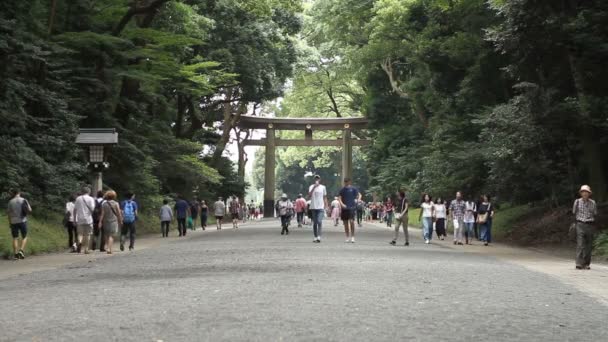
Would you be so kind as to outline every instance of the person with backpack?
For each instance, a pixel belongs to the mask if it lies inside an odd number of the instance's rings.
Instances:
[[[85,254],[89,254],[90,237],[93,231],[93,214],[96,203],[96,200],[90,196],[91,189],[87,187],[83,187],[82,191],[80,196],[76,198],[74,208],[74,215],[77,226],[78,240],[78,246],[77,251]]]
[[[134,250],[135,236],[136,232],[136,228],[135,224],[137,219],[138,213],[138,204],[134,201],[135,195],[132,193],[127,193],[126,198],[121,204],[121,208],[123,215],[123,223],[121,231],[120,248],[121,251],[124,251],[124,245],[126,238],[127,234],[129,234],[129,249],[130,251]]]
[[[174,207],[175,212],[175,216],[177,220],[179,237],[186,236],[187,230],[187,218],[190,217],[190,206],[187,201],[184,200],[182,196],[178,194],[177,196],[177,200]]]
[[[24,251],[27,243],[27,216],[33,211],[28,201],[21,196],[21,192],[18,190],[11,190],[11,199],[8,203],[7,210],[7,215],[9,222],[13,243],[12,243],[15,260],[20,259],[24,259],[25,255]],[[21,235],[21,243],[19,247],[19,235]]]
[[[93,228],[92,243],[91,250],[95,251],[98,244],[101,253],[105,251],[104,246],[105,237],[102,228],[101,230],[100,219],[101,213],[104,200],[104,195],[103,191],[98,191],[96,195],[95,202],[95,207],[93,213],[93,218],[94,224]]]
[[[77,231],[74,216],[74,209],[76,196],[71,194],[65,207],[64,220],[64,225],[67,231],[68,235],[68,247],[72,253],[77,253]]]
[[[289,235],[289,231],[288,229],[291,217],[291,214],[293,209],[293,205],[286,194],[282,194],[281,198],[277,204],[278,209],[278,213],[280,217],[282,230],[281,231],[281,235]]]
[[[225,215],[225,211],[226,207],[223,201],[223,198],[220,196],[216,202],[214,204],[214,214],[216,221],[217,230],[221,230],[222,228],[222,221]]]
[[[115,200],[117,196],[115,191],[110,190],[105,194],[99,221],[99,227],[102,231],[102,235],[105,239],[100,246],[100,250],[107,250],[107,254],[113,254],[112,246],[113,247],[114,236],[118,233],[118,227],[122,224],[123,218],[119,205]]]
[[[159,217],[161,222],[161,229],[162,237],[168,237],[168,233],[170,228],[170,224],[173,220],[173,212],[169,205],[168,206],[169,201],[166,199],[163,200],[163,205],[160,209]]]

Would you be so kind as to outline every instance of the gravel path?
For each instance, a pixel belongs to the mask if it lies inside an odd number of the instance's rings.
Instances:
[[[345,244],[342,233],[325,221],[325,238],[322,244],[313,244],[311,230],[294,228],[289,236],[280,236],[276,221],[265,221],[244,226],[238,230],[206,231],[184,240],[161,244],[155,247],[74,264],[55,269],[11,277],[0,281],[0,341],[278,341],[282,340],[327,341],[605,341],[608,334],[608,307],[558,279],[491,256],[465,252],[439,244],[423,245],[416,234],[412,247],[388,246],[391,232],[369,225],[359,231],[356,244]]]

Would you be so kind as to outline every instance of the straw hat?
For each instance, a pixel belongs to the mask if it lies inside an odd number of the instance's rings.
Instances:
[[[592,193],[590,186],[586,185],[582,185],[579,191],[579,193],[585,191],[589,193],[589,194],[593,194]]]

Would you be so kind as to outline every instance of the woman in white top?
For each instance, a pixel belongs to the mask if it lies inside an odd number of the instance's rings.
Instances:
[[[68,234],[68,248],[70,248],[72,253],[77,252],[77,243],[76,245],[77,237],[77,231],[75,222],[74,217],[75,200],[75,196],[71,195],[66,205],[65,210],[65,226],[67,230]]]
[[[436,222],[435,225],[435,230],[437,235],[440,240],[444,240],[445,237],[447,237],[446,229],[446,225],[447,209],[444,200],[439,197],[434,205]]]
[[[475,202],[471,200],[465,202],[465,213],[464,218],[465,232],[466,244],[472,244],[475,234],[474,230],[475,220],[475,215],[477,210]]]
[[[434,204],[430,195],[424,194],[422,199],[421,208],[419,219],[422,223],[423,229],[423,236],[426,244],[429,244],[432,239],[433,225],[433,217],[435,214],[435,209]]]

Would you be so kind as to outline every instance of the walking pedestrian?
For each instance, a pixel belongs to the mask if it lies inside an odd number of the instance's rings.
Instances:
[[[435,214],[435,209],[434,204],[430,195],[424,194],[422,198],[421,208],[419,216],[419,220],[422,222],[423,230],[423,237],[426,244],[429,244],[432,239],[433,227],[433,218]]]
[[[314,238],[313,242],[317,243],[321,243],[322,231],[322,223],[325,209],[328,207],[327,192],[326,188],[321,182],[321,178],[319,175],[315,175],[314,179],[314,183],[309,188],[310,207],[312,214],[313,230]]]
[[[463,241],[464,221],[464,217],[466,209],[466,205],[462,197],[462,193],[457,191],[456,195],[456,199],[452,200],[449,209],[450,213],[450,217],[453,223],[454,231],[454,239],[453,244],[463,245]]]
[[[75,200],[74,213],[77,226],[78,240],[78,253],[82,251],[86,254],[89,254],[90,241],[90,237],[93,231],[93,212],[96,204],[96,200],[90,196],[91,189],[85,186],[82,190],[81,195]]]
[[[196,230],[197,226],[196,225],[200,209],[200,202],[196,196],[193,201],[190,204],[190,217],[192,221],[192,230]]]
[[[95,203],[95,207],[93,213],[93,226],[92,243],[91,250],[96,250],[98,245],[101,253],[105,251],[104,246],[105,237],[103,233],[103,229],[101,229],[100,220],[103,202],[104,202],[104,195],[103,191],[99,190],[96,194]]]
[[[177,219],[178,231],[180,237],[186,236],[187,232],[187,220],[190,215],[190,206],[188,202],[183,199],[182,195],[178,194],[177,196],[177,200],[174,206],[176,221]]]
[[[287,194],[283,193],[278,203],[278,213],[280,218],[282,230],[281,231],[281,235],[287,234],[288,236],[289,232],[288,226],[289,228],[291,212],[293,208],[293,204],[291,202],[288,198]]]
[[[592,194],[591,188],[587,185],[583,185],[579,190],[580,198],[576,200],[573,205],[573,212],[576,221],[575,225],[577,242],[576,255],[576,269],[590,269],[591,258],[593,246],[593,241],[595,236],[596,230],[594,225],[597,214],[597,206],[595,201],[590,198]]]
[[[485,246],[492,242],[491,235],[492,222],[494,215],[494,209],[492,204],[488,195],[483,195],[481,203],[478,208],[478,213],[477,222],[480,226],[480,235],[481,239]]]
[[[306,201],[303,197],[302,194],[299,194],[298,197],[295,202],[294,208],[296,213],[297,219],[298,228],[302,228],[302,226],[304,222],[304,216],[306,209],[307,205]]]
[[[447,214],[447,210],[445,202],[442,198],[438,198],[435,204],[435,217],[434,215],[435,223],[435,229],[437,236],[440,240],[444,240],[447,236],[446,227]]]
[[[123,219],[119,204],[114,200],[118,197],[115,191],[110,190],[105,193],[99,222],[99,229],[103,231],[102,235],[105,239],[100,246],[100,250],[105,250],[108,254],[112,254],[114,236],[118,233],[118,229],[122,224]]]
[[[392,226],[393,218],[394,205],[391,197],[389,195],[386,200],[384,205],[385,209],[385,218],[387,226],[387,227],[391,227]]]
[[[201,222],[202,230],[205,230],[207,225],[208,215],[209,208],[205,200],[202,200],[201,203]]]
[[[129,192],[126,194],[125,199],[121,204],[121,208],[123,216],[123,222],[121,231],[120,246],[120,250],[124,252],[124,244],[126,239],[127,233],[129,236],[129,249],[130,251],[134,250],[134,246],[136,233],[136,223],[138,216],[138,206],[134,199],[135,199],[135,194]]]
[[[466,244],[472,244],[473,242],[474,236],[477,237],[477,235],[475,232],[475,215],[477,211],[476,203],[471,200],[465,201],[465,213],[464,217],[465,233]]]
[[[341,214],[341,206],[337,196],[336,196],[332,202],[331,203],[331,218],[333,222],[336,227],[338,226]]]
[[[21,191],[16,189],[11,191],[11,199],[8,203],[7,208],[7,215],[11,231],[13,252],[15,260],[25,258],[25,250],[28,238],[27,220],[27,216],[32,212],[32,208],[28,201],[25,198],[21,197]],[[21,236],[21,242],[19,245],[19,236]]]
[[[170,225],[173,220],[174,216],[173,217],[173,212],[169,205],[169,201],[166,199],[163,200],[163,205],[160,209],[159,216],[161,223],[161,231],[162,237],[168,237],[168,234],[170,229]]]
[[[400,228],[402,225],[403,229],[405,238],[405,246],[409,246],[409,231],[408,227],[409,219],[408,215],[409,207],[408,201],[406,197],[405,191],[399,191],[398,199],[396,203],[395,210],[395,219],[396,223],[394,231],[394,235],[393,240],[389,243],[392,245],[396,245],[398,238]]]
[[[219,197],[217,201],[214,204],[214,215],[216,219],[216,222],[217,230],[221,230],[222,228],[222,222],[223,218],[225,215],[225,208],[226,208],[222,197]]]
[[[233,229],[238,229],[239,218],[240,208],[240,204],[239,199],[235,196],[234,195],[230,198],[232,199],[229,203],[229,210],[231,217],[233,225]]]
[[[361,198],[357,200],[356,209],[357,223],[360,228],[362,227],[363,218],[366,206],[365,207],[365,203]]]
[[[64,216],[65,214],[65,226],[67,230],[68,236],[68,247],[72,253],[77,253],[77,232],[74,215],[74,208],[75,204],[74,203],[76,198],[74,195],[70,195],[68,202],[66,204],[65,211]]]
[[[353,186],[350,178],[344,178],[344,187],[340,190],[338,199],[341,206],[341,216],[344,226],[346,238],[345,243],[355,243],[355,218],[357,207],[357,203],[361,198],[361,194],[357,188]]]

